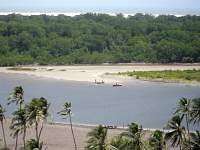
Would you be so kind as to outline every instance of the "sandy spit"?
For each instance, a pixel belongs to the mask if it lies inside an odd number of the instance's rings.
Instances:
[[[22,74],[31,75],[39,77],[62,80],[81,81],[91,82],[98,81],[102,81],[102,80],[106,83],[124,82],[130,79],[129,77],[121,77],[106,75],[106,73],[114,73],[130,71],[149,71],[170,70],[180,70],[195,69],[200,69],[200,65],[190,64],[192,65],[149,65],[142,64],[138,65],[82,65],[76,66],[78,65],[72,66],[25,66],[25,68],[29,68],[36,69],[33,71],[24,71],[26,70],[20,71],[12,70],[8,70],[9,67],[0,67],[0,73],[15,73]]]

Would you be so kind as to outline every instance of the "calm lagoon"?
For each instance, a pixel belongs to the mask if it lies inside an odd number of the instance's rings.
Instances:
[[[164,83],[135,80],[134,79],[124,83],[122,87],[114,87],[110,84],[95,85],[95,83],[58,80],[24,75],[0,73],[0,103],[5,105],[9,94],[15,86],[23,86],[25,93],[25,101],[28,101],[35,97],[40,97],[42,96],[49,100],[51,104],[50,111],[52,120],[56,122],[65,122],[57,114],[66,100],[72,102],[73,120],[75,123],[92,124],[122,125],[126,125],[132,122],[136,122],[141,124],[147,128],[163,128],[174,112],[176,105],[178,99],[182,97],[192,98],[195,97],[200,97],[200,86],[196,85],[188,85],[172,83]],[[7,115],[9,116],[16,106],[12,105],[7,107]]]

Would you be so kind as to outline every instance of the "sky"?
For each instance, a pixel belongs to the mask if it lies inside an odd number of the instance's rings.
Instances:
[[[32,11],[39,12],[47,11],[62,12],[76,12],[80,11],[89,12],[102,12],[106,11],[113,12],[125,12],[134,13],[138,12],[147,13],[163,13],[190,14],[195,14],[199,15],[200,13],[200,0],[0,0],[0,12],[28,12]]]

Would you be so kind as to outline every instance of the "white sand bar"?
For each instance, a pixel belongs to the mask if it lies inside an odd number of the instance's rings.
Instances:
[[[83,65],[63,66],[24,66],[24,68],[29,68],[36,69],[33,71],[28,71],[24,70],[20,71],[12,70],[8,70],[9,67],[0,67],[0,72],[7,73],[16,73],[20,74],[33,75],[38,77],[42,77],[56,79],[66,80],[77,81],[81,81],[94,82],[96,78],[96,81],[102,81],[102,79],[105,83],[109,83],[122,82],[129,79],[130,78],[126,77],[122,78],[122,77],[106,75],[106,73],[116,73],[120,72],[133,71],[133,70],[138,71],[148,71],[169,70],[179,70],[196,69],[200,69],[200,64],[190,64],[184,65],[180,64],[172,65],[162,65],[142,64],[132,64],[128,65]]]

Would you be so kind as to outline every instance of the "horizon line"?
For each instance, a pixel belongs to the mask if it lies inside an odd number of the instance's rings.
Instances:
[[[57,12],[59,11],[55,12],[44,12],[40,11],[36,12],[37,11],[33,12],[29,12],[17,11],[0,11],[0,15],[4,15],[17,14],[25,16],[38,15],[44,15],[44,14],[48,16],[56,16],[63,15],[73,17],[78,15],[82,15],[90,13],[95,14],[106,14],[112,16],[118,16],[116,15],[121,14],[125,17],[131,16],[135,16],[136,14],[151,15],[155,17],[157,17],[161,15],[172,15],[177,17],[181,17],[189,15],[194,16],[200,16],[199,14],[181,14],[165,13],[143,13],[145,12],[131,13],[115,12],[103,12],[97,11],[89,12],[91,11],[86,12],[82,11],[76,12],[61,12],[63,11]]]

